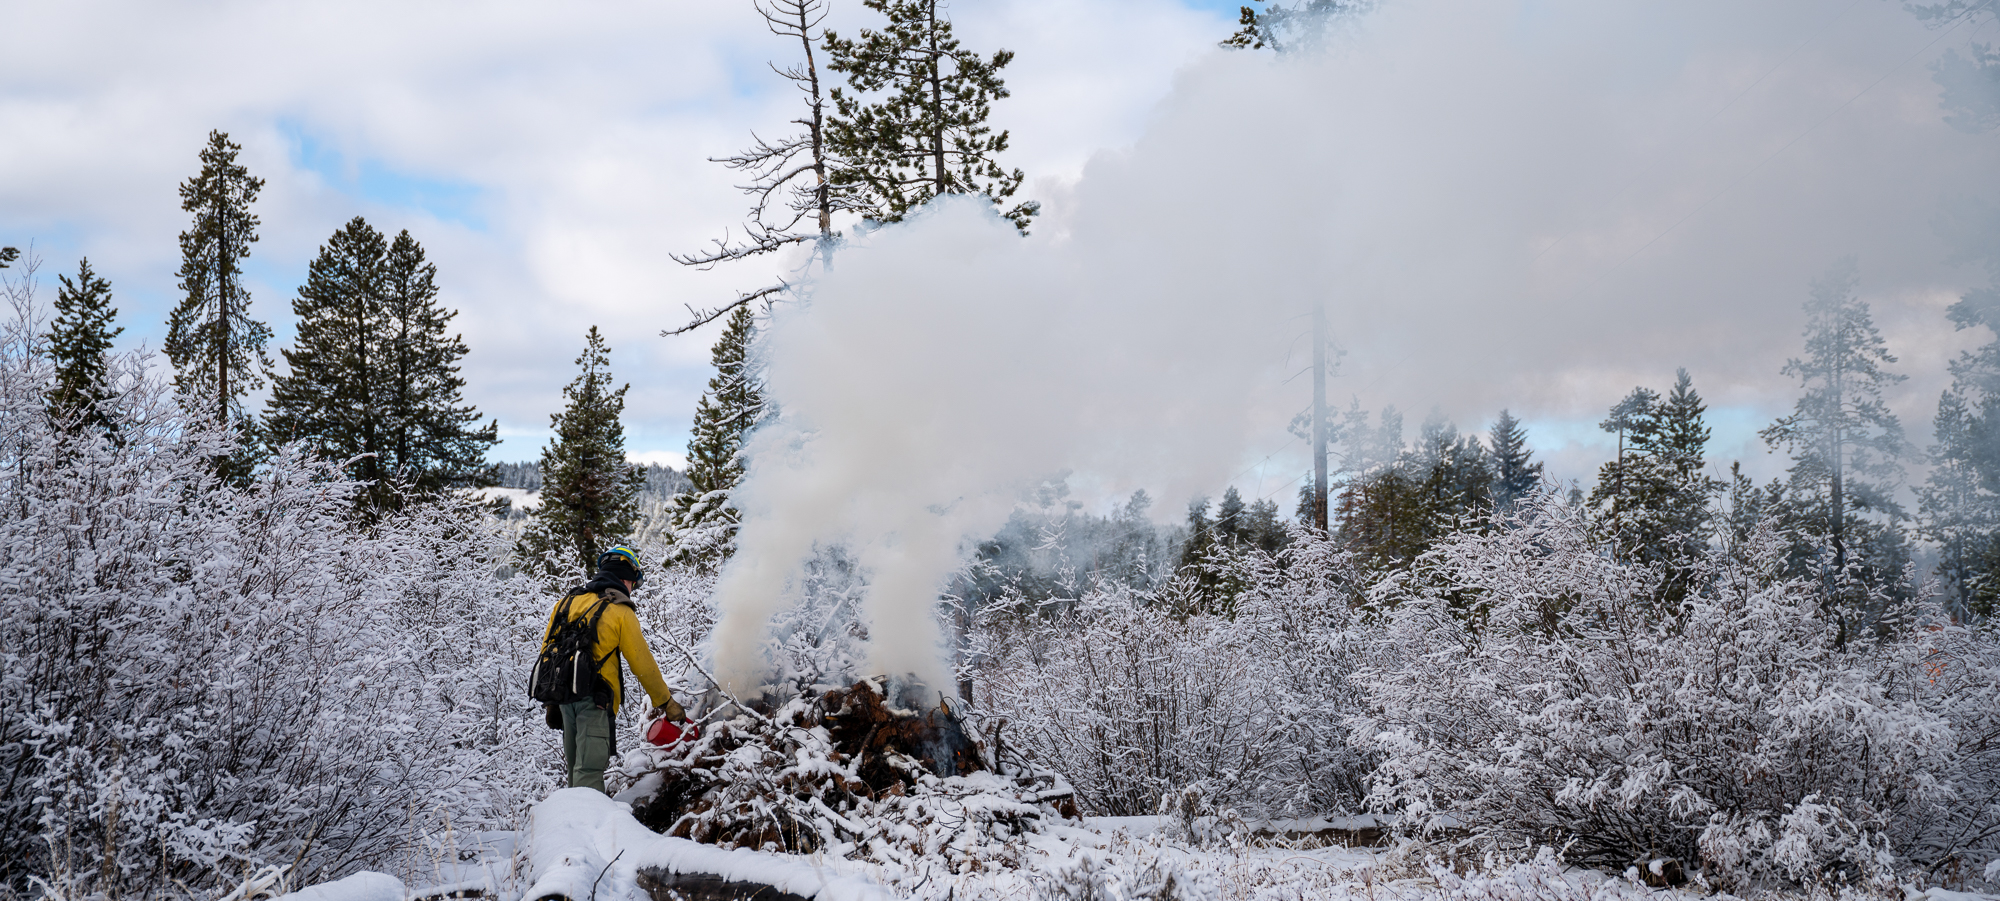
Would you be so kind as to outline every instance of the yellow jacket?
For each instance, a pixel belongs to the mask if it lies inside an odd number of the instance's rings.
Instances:
[[[593,652],[596,657],[605,658],[599,672],[613,692],[612,712],[617,712],[622,705],[623,686],[619,660],[623,658],[656,707],[673,698],[658,666],[646,643],[629,596],[619,588],[606,588],[610,600],[599,621],[597,637]],[[584,592],[570,599],[570,619],[586,619],[601,599],[596,592]],[[545,643],[553,633],[562,604],[558,602],[552,609],[544,639]]]

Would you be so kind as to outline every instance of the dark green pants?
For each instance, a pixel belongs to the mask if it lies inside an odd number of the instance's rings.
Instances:
[[[607,794],[603,774],[615,749],[615,718],[611,710],[600,706],[592,699],[561,704],[563,728],[563,747],[569,787],[590,787]]]

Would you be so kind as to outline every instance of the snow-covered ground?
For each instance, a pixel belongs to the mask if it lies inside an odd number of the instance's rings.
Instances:
[[[473,490],[468,494],[479,502],[487,502],[497,499],[504,498],[508,500],[514,509],[523,511],[538,509],[541,503],[540,492],[521,488],[490,487]]]
[[[883,901],[900,898],[1126,901],[1180,899],[1431,901],[1541,899],[1685,901],[1716,896],[1688,889],[1654,889],[1626,876],[1566,867],[1547,853],[1526,861],[1487,860],[1454,868],[1435,863],[1420,845],[1374,848],[1232,841],[1197,847],[1176,841],[1168,817],[1107,817],[1051,826],[1022,838],[1031,849],[1024,868],[959,874],[900,893],[887,886],[904,880],[876,865],[820,855],[789,855],[714,847],[651,832],[632,817],[630,806],[588,789],[564,789],[536,805],[521,833],[481,836],[457,868],[448,868],[440,882],[406,887],[386,874],[364,873],[283,896],[281,901],[399,901],[471,890],[509,901],[539,901],[550,898],[650,901],[643,873],[710,874],[735,882],[757,883],[817,901]],[[1906,888],[1873,896],[1909,901],[1994,901],[1996,896]]]

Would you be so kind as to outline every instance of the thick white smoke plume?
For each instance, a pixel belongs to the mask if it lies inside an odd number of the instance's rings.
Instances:
[[[719,583],[718,659],[725,679],[742,685],[761,670],[755,648],[815,542],[847,542],[872,575],[865,606],[877,672],[914,672],[944,686],[932,606],[971,538],[992,534],[1026,486],[1071,470],[1118,491],[1143,486],[1170,502],[1219,491],[1252,448],[1273,448],[1306,398],[1307,313],[1322,300],[1346,358],[1333,396],[1448,413],[1476,429],[1505,405],[1531,419],[1589,416],[1639,382],[1663,387],[1683,364],[1713,401],[1776,413],[1791,397],[1777,370],[1795,349],[1806,282],[1844,253],[1858,252],[1877,315],[1933,401],[1950,335],[1941,309],[1973,274],[1940,266],[1947,251],[1930,226],[1942,203],[1967,194],[2000,199],[1995,135],[1964,135],[1943,125],[1923,55],[1936,37],[1891,3],[1543,0],[1517,3],[1391,2],[1317,56],[1219,51],[1188,70],[1134,148],[1100,155],[1026,240],[973,202],[948,203],[847,246],[806,307],[779,311],[764,343],[769,390],[785,418],[758,435],[739,500],[745,515],[737,556]]]

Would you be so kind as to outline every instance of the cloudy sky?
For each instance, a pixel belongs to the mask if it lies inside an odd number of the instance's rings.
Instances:
[[[1859,255],[1864,293],[1909,378],[1892,399],[1914,436],[1924,436],[1948,356],[1986,337],[1950,331],[1942,310],[1984,274],[1951,264],[1938,215],[1967,196],[2000,203],[2000,135],[1965,135],[1942,124],[1928,66],[1943,53],[2000,38],[1993,16],[1928,29],[1891,0],[1691,0],[1610,4],[1577,0],[1395,0],[1317,60],[1287,63],[1213,48],[1233,25],[1233,5],[1203,0],[960,0],[950,11],[967,46],[1017,52],[995,118],[1048,212],[1015,265],[1048,295],[1166,321],[1248,323],[1212,333],[1213,354],[1185,342],[1202,331],[1104,328],[1106,342],[1033,349],[1024,367],[1066,365],[1034,354],[1108,348],[1185,386],[1228,371],[1234,391],[1190,485],[1237,479],[1252,495],[1279,494],[1305,458],[1283,427],[1301,401],[1305,298],[1324,297],[1346,360],[1333,395],[1406,410],[1411,432],[1431,409],[1476,430],[1509,406],[1562,476],[1585,477],[1610,447],[1593,423],[1635,383],[1664,389],[1683,365],[1715,405],[1716,455],[1776,474],[1753,432],[1790,406],[1794,388],[1777,371],[1797,349],[1807,282],[1847,252]],[[533,459],[590,324],[607,331],[618,377],[631,380],[627,446],[649,460],[676,458],[707,373],[707,335],[661,338],[686,312],[766,282],[768,263],[694,272],[667,259],[717,236],[743,212],[728,171],[704,160],[785,126],[794,98],[764,64],[789,52],[744,2],[658,0],[648,3],[366,3],[74,2],[16,6],[0,71],[0,243],[35,246],[49,280],[85,255],[113,282],[127,346],[158,346],[172,302],[182,213],[175,193],[211,128],[228,132],[266,185],[252,267],[254,310],[289,340],[289,301],[319,243],[355,214],[388,231],[407,228],[427,247],[468,342],[469,399],[502,424],[496,460]],[[880,251],[923,254],[945,285],[987,238]],[[871,20],[858,3],[835,2],[832,25],[849,33]],[[959,379],[968,391],[1021,378],[997,364]],[[1064,448],[1051,465],[1106,453]],[[934,338],[978,323],[936,322]],[[1034,387],[1089,395],[1091,384]]]
[[[174,298],[178,232],[186,225],[175,187],[194,173],[207,131],[220,128],[245,147],[241,160],[267,184],[256,209],[264,224],[250,263],[254,311],[287,340],[293,330],[289,302],[319,244],[356,214],[388,232],[406,228],[426,246],[472,352],[465,364],[471,401],[502,424],[497,459],[532,459],[544,441],[588,325],[604,328],[617,375],[633,382],[626,419],[630,449],[653,457],[681,452],[694,403],[707,378],[709,334],[667,340],[658,333],[685,321],[685,305],[705,306],[766,282],[762,263],[703,273],[672,263],[669,252],[696,250],[739,219],[744,207],[728,172],[705,158],[737,150],[755,130],[782,133],[794,97],[764,64],[795,49],[768,34],[749,3],[682,0],[440,3],[88,2],[14,5],[6,15],[11,47],[0,59],[0,241],[40,252],[48,273],[72,270],[83,255],[113,283],[127,344],[158,348]],[[1113,0],[1093,3],[965,3],[953,15],[969,46],[1019,52],[997,119],[1016,136],[1012,161],[1039,182],[1073,180],[1093,151],[1130,143],[1180,67],[1229,31],[1220,4],[1186,6],[1172,0]],[[871,15],[857,3],[835,3],[831,24],[853,30]]]

